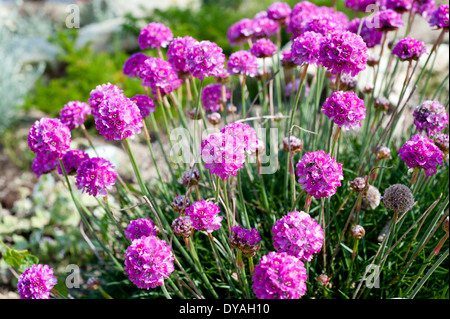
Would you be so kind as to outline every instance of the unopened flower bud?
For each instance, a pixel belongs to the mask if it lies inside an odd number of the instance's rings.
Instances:
[[[363,191],[366,187],[366,179],[363,177],[358,177],[351,181],[349,183],[351,190],[359,193]]]
[[[372,92],[374,88],[373,84],[368,84],[364,87],[363,92],[367,94],[368,94]]]
[[[391,152],[389,148],[385,146],[378,146],[376,150],[376,155],[378,160],[390,160],[391,158]]]
[[[194,186],[197,185],[200,179],[200,174],[198,170],[194,168],[193,169],[189,169],[183,173],[181,180],[181,184],[186,187]]]
[[[382,111],[388,111],[390,107],[390,102],[386,98],[382,97],[375,99],[374,105],[375,109]]]
[[[207,116],[207,118],[210,124],[215,125],[219,124],[221,121],[221,117],[220,113],[214,112]]]
[[[90,277],[87,282],[88,289],[93,290],[97,290],[99,288],[100,282],[100,281],[98,277]]]
[[[369,186],[362,200],[362,208],[366,210],[373,209],[377,208],[380,203],[381,199],[381,195],[379,191],[375,186],[369,185]]]
[[[181,237],[188,238],[193,235],[194,229],[190,216],[180,216],[173,221],[171,227],[174,233],[177,237]]]
[[[303,141],[298,138],[294,136],[289,136],[291,137],[285,137],[283,140],[283,147],[285,152],[300,153],[303,148]]]
[[[172,208],[179,213],[183,213],[186,207],[190,206],[190,202],[189,198],[185,197],[185,195],[179,195],[175,197],[171,205]]]
[[[237,109],[238,108],[234,105],[230,104],[228,106],[227,104],[226,110],[228,114],[232,114],[236,113]]]
[[[330,286],[329,278],[326,274],[322,274],[318,276],[317,279],[322,286],[326,287]]]
[[[371,66],[372,67],[377,66],[379,62],[379,58],[378,57],[373,55],[369,55],[369,56],[367,60],[367,65]]]
[[[197,108],[195,108],[189,112],[189,117],[193,120],[198,120],[202,118],[201,113],[201,112],[199,109],[197,113]]]
[[[358,240],[362,239],[365,235],[365,229],[360,225],[356,225],[352,227],[351,232],[350,232],[352,237],[357,240]]]

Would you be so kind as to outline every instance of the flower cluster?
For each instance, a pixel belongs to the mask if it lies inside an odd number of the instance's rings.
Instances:
[[[95,114],[94,112],[95,125],[100,134],[104,136],[106,140],[122,140],[126,138],[131,137],[141,132],[142,123],[142,119],[140,111],[137,105],[123,94],[118,94],[116,95],[112,95],[106,98],[98,105]]]
[[[182,37],[177,37],[170,43],[167,51],[167,55],[168,61],[172,66],[175,71],[181,76],[188,73],[189,69],[187,64],[186,59],[189,48],[197,42],[193,37],[187,36]]]
[[[283,20],[290,16],[291,10],[289,4],[282,2],[275,2],[269,6],[267,10],[267,17],[273,20]]]
[[[285,152],[300,153],[303,148],[303,141],[300,139],[294,136],[290,135],[290,136],[284,138],[283,141],[283,149]]]
[[[413,1],[414,0],[384,0],[385,8],[393,10],[399,13],[403,13],[409,11],[411,8]]]
[[[143,50],[149,48],[156,48],[163,47],[163,48],[167,47],[173,38],[173,34],[168,27],[161,23],[155,22],[150,22],[145,28],[141,29],[138,39],[139,47]]]
[[[231,26],[228,30],[227,35],[229,43],[233,46],[241,45],[245,42],[252,37],[255,31],[255,21],[251,19],[245,18],[238,21]]]
[[[260,242],[261,238],[258,230],[253,228],[248,230],[238,225],[231,227],[231,234],[229,238],[230,247],[239,249],[243,254],[243,256],[249,258],[254,256],[259,250],[261,246]]]
[[[76,174],[77,170],[81,163],[87,159],[89,159],[89,155],[85,152],[82,150],[69,150],[62,158],[62,162],[64,166],[64,168],[67,174],[70,175]],[[59,174],[64,175],[64,173],[60,165],[57,165],[57,169]]]
[[[262,17],[260,18],[255,18],[254,21],[254,26],[252,39],[265,38],[269,38],[274,35],[279,31],[279,25],[276,21],[271,19],[267,17]]]
[[[320,45],[318,62],[333,74],[341,73],[352,74],[350,75],[355,76],[361,71],[365,69],[368,56],[367,51],[367,46],[362,37],[348,31],[343,32],[337,31],[324,38]]]
[[[112,164],[106,159],[98,157],[93,157],[81,162],[77,170],[76,181],[75,185],[81,190],[94,197],[105,196],[107,195],[107,190],[111,190],[115,183],[117,175]]]
[[[436,6],[435,0],[417,0],[413,2],[412,14],[417,14],[421,16],[426,20],[428,21],[434,12],[435,12]]]
[[[295,38],[292,43],[291,47],[291,51],[292,61],[296,64],[300,66],[305,63],[315,65],[318,60],[318,56],[321,42],[322,42],[324,37],[320,34],[315,32],[306,32],[301,35]]]
[[[422,54],[426,54],[426,50],[424,42],[415,39],[410,37],[406,37],[398,42],[392,50],[392,54],[393,54],[399,57],[401,61],[410,61],[414,60],[416,61],[420,58]]]
[[[343,175],[342,164],[336,162],[336,161],[323,151],[307,152],[299,161],[296,166],[296,173],[299,178],[298,181],[303,189],[311,196],[316,198],[329,197],[336,193],[337,187],[341,186],[341,180],[343,180]]]
[[[429,21],[430,26],[440,28],[446,29],[447,33],[448,32],[449,26],[449,5],[447,4],[441,4],[433,13]]]
[[[198,230],[202,230],[210,233],[220,228],[223,217],[219,216],[220,208],[217,204],[213,202],[209,202],[204,200],[194,202],[191,206],[186,208],[185,214],[191,218],[192,224],[194,228]]]
[[[50,292],[57,283],[58,279],[54,276],[53,269],[47,265],[39,264],[35,264],[30,267],[23,272],[20,276],[17,284],[17,288],[21,299],[49,299],[50,295],[49,296]]]
[[[88,102],[90,105],[92,109],[92,113],[94,117],[97,112],[98,105],[104,100],[110,97],[117,95],[122,95],[124,91],[117,86],[110,83],[106,84],[98,85],[95,89],[91,90],[90,95]]]
[[[161,96],[169,94],[183,83],[179,78],[177,74],[170,63],[166,61],[159,58],[150,57],[143,62],[138,73],[139,78],[142,80],[142,85],[150,87],[152,93],[154,97],[158,97],[158,91]]]
[[[139,72],[140,68],[144,62],[149,56],[141,52],[139,52],[131,55],[125,62],[123,66],[123,73],[129,77],[132,78],[137,77]]]
[[[69,127],[69,129],[74,129],[84,124],[85,119],[91,112],[91,108],[89,104],[83,102],[77,101],[71,101],[64,105],[64,108],[60,112],[59,118],[61,122]]]
[[[131,245],[127,248],[125,256],[125,265],[124,269],[130,279],[139,289],[146,289],[155,288],[164,284],[164,279],[168,278],[174,270],[173,260],[175,259],[172,253],[171,248],[165,241],[159,239],[154,236],[146,236],[132,241]]]
[[[304,32],[315,32],[324,36],[328,35],[335,31],[343,31],[345,25],[341,24],[341,21],[337,20],[334,15],[321,15],[313,18],[307,21],[304,26],[303,29]]]
[[[232,75],[236,74],[240,74],[252,77],[254,77],[257,73],[258,64],[255,56],[249,52],[244,50],[240,50],[231,54],[228,60],[227,64],[227,68],[228,72]]]
[[[41,158],[56,160],[61,159],[65,153],[69,150],[71,141],[71,133],[69,128],[58,119],[46,118],[44,117],[34,123],[30,129],[27,138],[29,147],[35,154],[40,154]]]
[[[252,278],[253,282],[252,287],[256,297],[259,299],[300,299],[306,292],[306,287],[307,273],[303,262],[297,258],[282,252],[274,252],[272,251],[262,257],[259,264],[255,266],[255,272]]]
[[[428,135],[433,136],[439,133],[446,128],[449,122],[449,117],[447,112],[444,106],[439,103],[439,101],[432,101],[428,100],[423,102],[423,103],[415,108],[413,115],[416,128],[419,132],[425,131]]]
[[[262,58],[271,57],[277,50],[277,46],[270,40],[265,38],[261,38],[256,41],[253,45],[250,50],[251,55],[252,53],[255,57]]]
[[[134,102],[138,107],[142,118],[149,117],[150,113],[155,112],[156,108],[156,105],[154,101],[149,96],[145,95],[138,94],[131,98],[130,100]]]
[[[418,135],[413,135],[411,139],[404,144],[399,150],[399,156],[406,164],[409,168],[419,167],[425,170],[425,173],[429,176],[433,175],[437,172],[436,167],[438,164],[443,166],[443,153],[433,142],[429,137]]]
[[[401,15],[393,10],[389,9],[387,10],[383,10],[375,12],[372,17],[372,21],[373,25],[377,31],[384,32],[394,31],[403,26],[404,24]]]
[[[310,217],[310,215],[304,212],[293,211],[284,216],[276,222],[272,229],[273,237],[273,245],[277,251],[284,252],[298,258],[303,261],[311,261],[314,254],[319,252],[321,250],[324,238],[324,233],[321,226]]]
[[[325,102],[322,108],[322,112],[337,125],[346,129],[349,130],[361,127],[361,121],[365,119],[365,112],[364,101],[358,98],[355,92],[350,91],[348,92],[339,91],[332,94]]]
[[[32,169],[37,178],[38,178],[42,175],[50,172],[56,168],[57,166],[59,169],[59,160],[55,158],[44,153],[38,153],[34,159],[31,166]]]
[[[184,195],[177,195],[174,199],[171,204],[171,206],[179,215],[183,215],[185,212],[186,207],[190,206],[190,199]]]
[[[124,231],[126,238],[132,240],[142,238],[140,237],[156,236],[160,233],[159,229],[153,223],[149,218],[141,218],[130,221],[127,227]]]
[[[189,71],[193,76],[198,78],[202,80],[206,77],[213,76],[217,76],[222,74],[224,66],[225,60],[225,56],[220,47],[216,43],[206,40],[196,43],[191,46],[186,57],[186,62],[188,66]]]
[[[223,100],[222,99],[222,84],[218,83],[214,83],[208,85],[203,88],[201,95],[201,99],[203,108],[207,111],[215,112],[219,111],[222,107]],[[224,87],[225,91],[225,98],[228,99],[232,96],[230,92],[226,87]]]

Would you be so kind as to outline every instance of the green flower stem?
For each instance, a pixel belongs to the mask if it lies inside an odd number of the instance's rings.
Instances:
[[[237,182],[239,198],[241,202],[242,208],[242,212],[244,217],[245,223],[244,227],[250,229],[251,227],[250,221],[249,220],[247,211],[245,201],[243,194],[242,188],[242,184],[240,171],[238,171],[237,176]]]
[[[244,297],[248,299],[250,296],[248,282],[246,276],[245,265],[243,261],[242,251],[238,249],[237,252],[236,258],[236,262],[238,267],[239,275],[240,276],[243,283],[244,291],[245,295],[246,296]]]
[[[161,285],[161,288],[165,297],[167,298],[165,299],[172,299],[167,290],[165,286],[165,284]]]
[[[159,143],[163,156],[167,165],[172,176],[172,180],[176,182],[176,178],[172,168],[172,166],[168,158],[164,148],[163,145],[164,145],[161,140],[158,127],[156,121],[154,114],[155,113],[151,113],[150,116],[151,121],[153,128],[155,131],[158,143]]]

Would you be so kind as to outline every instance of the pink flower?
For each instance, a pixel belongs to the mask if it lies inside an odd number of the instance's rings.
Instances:
[[[301,35],[295,38],[292,43],[291,50],[292,61],[296,64],[300,66],[304,64],[310,64],[315,65],[318,60],[320,45],[324,38],[321,34],[314,32],[306,32]]]
[[[258,66],[256,57],[249,52],[244,50],[240,50],[231,54],[228,60],[227,65],[228,72],[232,75],[237,74],[243,74],[247,76],[253,77],[257,74],[257,70]]]
[[[244,44],[247,40],[253,36],[255,32],[255,20],[245,18],[240,20],[235,23],[228,29],[227,36],[230,45],[235,46]]]
[[[441,4],[433,13],[429,21],[430,26],[440,28],[444,28],[448,33],[449,25],[449,5],[447,4]]]
[[[63,156],[62,161],[67,175],[71,175],[76,173],[79,166],[84,160],[89,159],[89,155],[83,151],[81,150],[70,150]],[[63,171],[60,165],[58,163],[57,168],[59,174],[64,175]]]
[[[147,49],[148,48],[167,47],[172,40],[173,39],[173,35],[171,31],[168,27],[161,23],[151,22],[145,28],[141,29],[138,39],[138,43],[141,50]]]
[[[215,230],[217,230],[221,227],[221,223],[224,217],[219,216],[220,211],[220,207],[216,203],[203,200],[194,202],[191,206],[186,208],[185,215],[190,217],[193,227],[198,230],[202,230],[211,233]]]
[[[198,42],[198,41],[193,38],[189,36],[183,37],[178,37],[173,40],[168,47],[167,56],[169,62],[172,66],[174,70],[180,74],[188,74],[189,70],[186,60],[189,49],[191,46]]]
[[[446,128],[449,122],[449,116],[444,106],[439,103],[439,101],[428,101],[430,100],[424,102],[420,105],[415,108],[413,115],[416,128],[419,132],[425,131],[428,135],[433,136],[439,133]]]
[[[61,122],[69,127],[69,129],[74,129],[84,124],[85,119],[87,115],[91,114],[91,108],[89,104],[83,102],[77,101],[71,101],[64,105],[64,108],[60,111],[60,115],[59,117]]]
[[[31,167],[37,178],[40,178],[41,175],[48,173],[55,169],[59,163],[59,160],[45,153],[38,153],[34,159],[32,163]]]
[[[268,18],[269,18],[273,20],[280,20],[288,18],[291,12],[291,8],[290,8],[289,4],[288,4],[284,2],[274,2],[268,7],[267,12]]]
[[[149,218],[139,218],[135,220],[131,220],[128,225],[124,232],[126,236],[126,238],[132,240],[141,238],[143,235],[144,237],[151,236],[157,236],[159,233],[159,229],[153,223]]]
[[[334,121],[339,127],[343,127],[348,130],[350,130],[361,127],[361,121],[365,119],[365,112],[364,101],[358,98],[355,92],[350,91],[348,92],[339,91],[332,94],[325,102],[322,108],[322,112],[330,119]]]
[[[150,56],[148,56],[141,52],[139,52],[130,56],[125,62],[123,68],[123,73],[128,76],[128,77],[133,78],[138,76],[138,72],[141,66],[144,62]]]
[[[58,279],[54,276],[53,269],[46,265],[39,264],[35,264],[30,267],[23,272],[20,276],[18,281],[17,288],[21,299],[49,299],[50,295],[49,294],[50,292],[57,283]]]
[[[225,56],[222,52],[222,50],[216,43],[206,40],[197,43],[191,46],[186,57],[186,62],[188,66],[190,72],[193,76],[198,78],[202,81],[205,77],[214,76],[219,76],[223,72],[225,60]]]
[[[155,103],[151,98],[146,95],[137,95],[131,98],[131,100],[138,106],[142,118],[148,117],[151,113],[155,112],[156,108],[156,104]]]
[[[150,87],[152,93],[154,97],[158,96],[157,89],[162,96],[169,94],[181,85],[182,83],[181,79],[179,79],[177,74],[170,63],[166,61],[159,58],[150,57],[144,61],[139,70],[138,75],[142,81],[142,85]]]
[[[114,168],[110,162],[105,159],[97,157],[93,157],[81,162],[78,168],[77,172],[75,185],[81,190],[88,193],[90,195],[96,197],[103,196],[107,196],[107,190],[111,190],[115,184],[115,180],[118,174],[114,170]]]
[[[222,95],[222,84],[213,84],[206,85],[203,89],[201,95],[202,104],[203,108],[207,111],[215,112],[219,111],[221,107]],[[231,97],[230,91],[225,87],[225,98],[227,99]]]
[[[259,58],[271,57],[277,50],[277,46],[271,41],[270,40],[265,38],[260,38],[262,39],[259,39],[255,42],[250,50],[250,53]]]
[[[410,61],[414,60],[416,61],[420,58],[422,54],[426,54],[427,53],[425,45],[423,41],[420,41],[410,37],[406,37],[398,42],[392,50],[392,54],[393,54],[399,57],[401,61]]]

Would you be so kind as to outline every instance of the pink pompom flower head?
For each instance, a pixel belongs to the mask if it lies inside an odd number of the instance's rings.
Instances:
[[[112,164],[106,159],[98,157],[93,157],[81,162],[78,168],[77,172],[75,185],[81,190],[95,197],[103,196],[103,197],[107,196],[107,190],[111,190],[113,187],[118,174],[116,173]]]
[[[210,201],[202,200],[194,202],[191,206],[187,207],[185,211],[185,215],[190,217],[192,222],[193,227],[197,230],[207,231],[207,233],[211,233],[215,230],[217,230],[221,227],[221,223],[224,217],[219,216],[220,212],[220,207],[215,203]]]
[[[203,108],[207,111],[216,112],[223,108],[222,103],[222,85],[219,83],[214,83],[208,85],[203,88],[201,95],[201,99]],[[231,97],[231,93],[225,86],[225,98],[228,99]]]
[[[255,153],[258,148],[258,140],[256,132],[249,124],[241,123],[229,123],[221,129],[221,133],[235,137],[236,137],[246,153],[250,154]]]
[[[64,105],[64,108],[60,112],[59,118],[61,122],[69,127],[69,129],[74,129],[82,125],[89,114],[91,114],[91,108],[89,104],[79,101],[71,101]]]
[[[306,64],[316,65],[318,60],[320,45],[324,38],[321,34],[314,32],[305,32],[299,36],[294,39],[291,46],[291,51],[292,61],[296,64],[300,66]]]
[[[296,166],[296,173],[299,178],[298,181],[303,189],[311,196],[315,198],[330,197],[336,193],[337,187],[341,186],[341,180],[343,180],[343,175],[342,164],[338,163],[322,150],[318,151],[305,153]]]
[[[36,177],[39,178],[44,174],[46,174],[54,170],[59,164],[59,160],[45,153],[38,153],[34,159],[32,163],[31,167]]]
[[[355,77],[361,71],[365,70],[368,57],[367,46],[362,37],[348,31],[340,32],[342,31],[335,31],[324,38],[320,45],[318,62],[334,75],[334,74],[341,73],[349,74]]]
[[[444,29],[445,33],[449,31],[449,5],[447,4],[442,4],[433,12],[429,21],[430,26]]]
[[[177,74],[170,63],[166,61],[159,58],[150,57],[145,60],[140,69],[138,73],[139,78],[142,80],[142,86],[146,86],[150,87],[154,98],[158,98],[160,96],[164,96],[169,94],[179,87],[182,83],[181,79],[179,79]]]
[[[428,100],[423,102],[423,103],[415,108],[413,115],[416,128],[420,133],[424,131],[430,136],[434,136],[439,133],[446,128],[449,122],[449,116],[444,106],[439,103],[439,101],[432,101]]]
[[[401,14],[407,12],[411,10],[412,6],[413,0],[384,0],[384,3],[387,9],[390,9],[395,11]]]
[[[141,29],[138,39],[138,43],[141,50],[152,48],[167,47],[173,38],[173,34],[171,30],[165,25],[161,23],[155,22],[150,22],[145,28]]]
[[[240,20],[235,23],[228,29],[227,34],[228,41],[231,46],[235,46],[242,45],[245,43],[254,35],[256,27],[255,24],[256,24],[255,20],[245,18]]]
[[[325,36],[335,31],[343,31],[346,26],[341,24],[341,21],[337,20],[335,16],[331,15],[321,15],[312,18],[306,22],[303,28],[303,32],[315,32]]]
[[[196,43],[190,47],[188,53],[186,57],[186,62],[188,66],[191,75],[198,78],[202,81],[205,77],[214,76],[220,76],[223,72],[225,60],[225,54],[221,51],[223,51],[216,43],[205,40]]]
[[[364,101],[359,98],[355,92],[350,91],[348,92],[339,91],[332,94],[325,102],[322,108],[322,113],[324,113],[329,119],[334,121],[334,123],[340,127],[344,127],[346,130],[350,130],[361,127],[361,121],[365,119],[365,112]]]
[[[124,231],[126,238],[132,240],[141,238],[142,236],[146,237],[149,236],[157,236],[160,232],[158,228],[153,223],[149,218],[138,218],[138,219],[130,221],[127,227]]]
[[[301,1],[294,5],[291,12],[287,26],[286,31],[289,33],[293,34],[292,39],[300,35],[304,32],[304,26],[311,18],[316,16],[319,12],[319,8],[314,4],[308,1]]]
[[[154,236],[144,236],[138,239],[134,239],[131,244],[127,249],[125,255],[125,265],[124,269],[131,281],[140,289],[153,289],[164,284],[164,280],[169,277],[174,270],[173,260],[175,259],[170,246],[163,240],[158,239]]]
[[[227,65],[227,69],[230,75],[241,74],[251,77],[254,77],[257,73],[258,64],[255,56],[248,51],[241,50],[231,54],[228,60]]]
[[[235,248],[241,251],[244,257],[249,258],[253,257],[260,249],[261,245],[260,243],[261,239],[259,232],[257,229],[252,228],[248,230],[239,225],[231,227],[231,233],[229,239],[229,243],[231,248]]]
[[[262,257],[259,264],[255,266],[255,271],[252,278],[253,282],[252,286],[255,296],[259,299],[299,299],[305,294],[307,289],[306,285],[307,275],[306,269],[303,262],[297,258],[282,252],[274,252],[272,251]]]
[[[443,159],[444,155],[442,151],[438,148],[430,138],[417,134],[416,134],[402,146],[399,150],[399,156],[401,160],[405,162],[408,167],[413,168],[419,167],[425,170],[426,175],[430,176],[434,175],[437,171],[437,165],[443,165]]]
[[[65,170],[67,174],[68,175],[72,175],[76,174],[78,168],[81,163],[82,162],[90,158],[89,155],[82,150],[70,150],[63,156],[62,161]],[[57,165],[57,170],[60,175],[64,175],[64,173],[61,167],[61,165]]]
[[[366,12],[367,7],[376,3],[376,0],[346,0],[345,2],[345,6],[356,11],[359,11]]]
[[[167,51],[167,55],[168,61],[172,66],[175,71],[178,72],[179,77],[183,78],[189,75],[189,69],[186,60],[187,54],[191,46],[198,42],[197,40],[192,37],[188,36],[182,37],[177,37],[170,43]]]
[[[110,83],[99,85],[95,88],[96,89],[91,90],[90,95],[88,102],[90,105],[92,109],[92,113],[94,117],[97,112],[98,105],[104,100],[117,95],[123,95],[123,90],[121,89],[117,86]]]
[[[288,3],[282,2],[274,2],[268,7],[267,11],[267,15],[270,19],[278,21],[282,25],[284,24],[286,19],[288,19],[292,10]]]
[[[417,61],[422,55],[427,53],[425,45],[423,41],[420,41],[410,37],[406,37],[398,42],[392,50],[392,54],[393,54],[399,57],[401,61]]]
[[[271,19],[267,17],[263,17],[261,18],[255,18],[254,23],[254,30],[253,34],[252,39],[255,40],[259,38],[269,38],[274,35],[279,31],[279,25],[276,21]]]
[[[132,54],[125,62],[123,68],[123,73],[129,77],[132,78],[137,77],[138,75],[139,70],[141,66],[144,62],[149,56],[141,52],[137,52],[139,53]]]
[[[417,0],[412,3],[413,8],[412,9],[412,13],[415,14],[422,16],[425,20],[429,21],[432,15],[435,11],[436,9],[436,5],[435,0]]]
[[[386,10],[382,10],[374,13],[371,20],[369,19],[365,22],[371,24],[377,31],[384,32],[395,31],[404,25],[401,15],[393,10],[388,9]]]
[[[137,95],[131,98],[131,100],[138,106],[142,118],[148,117],[151,113],[155,112],[157,106],[156,105],[154,101],[149,96],[145,95]]]
[[[58,119],[52,118],[41,118],[40,120],[35,122],[30,129],[27,137],[29,148],[36,154],[42,153],[42,156],[46,156],[47,159],[57,160],[62,158],[65,153],[69,150],[71,141],[71,133],[69,128]]]
[[[50,292],[57,283],[58,279],[54,275],[53,269],[47,265],[39,264],[35,264],[30,267],[23,272],[20,276],[18,281],[17,288],[21,299],[50,299]]]
[[[313,259],[313,255],[321,251],[324,238],[324,233],[321,226],[310,217],[310,215],[302,211],[293,211],[279,219],[272,228],[273,238],[273,244],[276,250],[281,252],[285,252],[290,255],[298,258],[303,261],[310,261]]]
[[[259,58],[264,58],[273,56],[273,54],[275,54],[277,50],[277,46],[270,40],[265,38],[260,38],[262,39],[259,39],[255,42],[250,50],[250,53]]]
[[[143,125],[140,111],[137,105],[123,94],[121,95],[114,95],[102,101],[98,106],[97,112],[94,113],[95,125],[100,134],[103,135],[106,140],[122,140],[133,136],[140,133]]]

